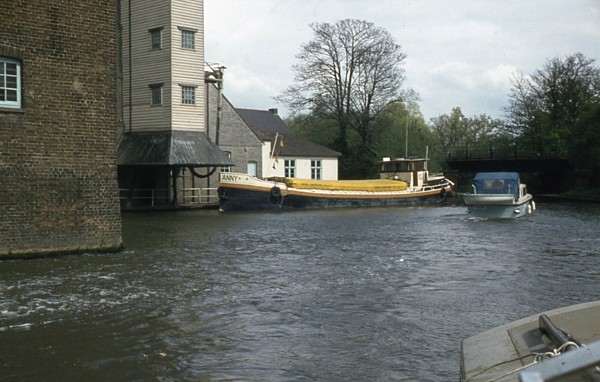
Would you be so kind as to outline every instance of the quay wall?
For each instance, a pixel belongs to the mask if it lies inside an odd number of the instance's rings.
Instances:
[[[17,108],[0,107],[0,258],[36,256],[76,252],[119,250],[122,244],[120,215],[116,174],[117,110],[117,3],[113,0],[48,0],[44,1],[3,1],[0,6],[0,58],[9,58],[20,62],[21,105]]]

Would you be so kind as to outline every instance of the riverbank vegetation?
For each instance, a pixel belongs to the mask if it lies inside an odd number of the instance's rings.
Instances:
[[[495,119],[485,114],[471,117],[465,116],[459,105],[455,107],[449,113],[425,120],[419,109],[419,95],[414,91],[403,87],[406,78],[403,66],[407,55],[388,32],[370,23],[356,20],[345,20],[332,24],[313,24],[314,39],[301,47],[295,71],[295,82],[277,99],[289,107],[293,114],[286,122],[300,136],[340,152],[340,179],[377,177],[379,159],[383,157],[429,157],[432,169],[443,170],[447,157],[471,154],[476,150],[483,150],[482,155],[549,157],[568,158],[576,169],[588,171],[593,179],[600,179],[600,69],[594,60],[579,53],[549,59],[542,68],[529,75],[515,74],[504,112],[505,120]],[[592,182],[589,187],[600,187]]]

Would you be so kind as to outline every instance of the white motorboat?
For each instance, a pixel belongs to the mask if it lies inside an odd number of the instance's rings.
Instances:
[[[472,189],[472,193],[459,193],[458,195],[462,197],[470,215],[474,217],[485,218],[515,218],[524,216],[532,212],[535,208],[532,195],[528,193],[525,184],[520,183],[520,178],[518,173],[512,172],[481,172],[476,174],[473,180]]]

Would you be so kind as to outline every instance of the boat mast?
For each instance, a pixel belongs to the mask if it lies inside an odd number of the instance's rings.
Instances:
[[[275,165],[276,165],[274,157],[278,139],[279,137],[279,133],[277,132],[274,139],[271,152],[270,154],[269,167],[267,170],[266,175],[268,177],[270,176],[270,172],[275,169]]]

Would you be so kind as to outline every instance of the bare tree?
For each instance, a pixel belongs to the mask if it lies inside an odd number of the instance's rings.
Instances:
[[[371,147],[372,137],[371,124],[388,103],[401,97],[400,89],[404,81],[404,72],[400,66],[406,57],[401,48],[387,31],[366,21],[347,19],[334,24],[324,23],[311,24],[315,39],[303,45],[297,57],[299,61],[293,68],[295,72],[295,83],[277,98],[295,112],[308,112],[321,118],[334,119],[340,129],[335,148],[344,154],[349,154],[348,133],[353,130],[360,136],[363,149]]]

